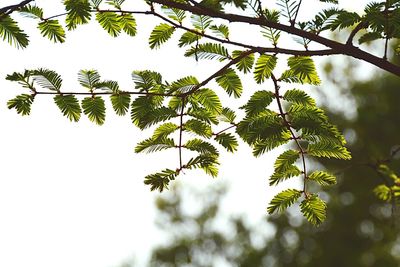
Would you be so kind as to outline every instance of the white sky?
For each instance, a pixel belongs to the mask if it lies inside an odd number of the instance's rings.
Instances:
[[[31,44],[26,50],[18,50],[0,41],[1,66],[0,71],[0,117],[1,125],[0,152],[0,266],[15,267],[29,266],[54,267],[103,267],[116,266],[125,259],[134,254],[140,263],[144,260],[151,246],[162,240],[160,233],[153,225],[155,216],[153,200],[160,193],[151,191],[142,181],[145,175],[167,167],[174,168],[177,162],[177,153],[136,154],[132,151],[136,143],[150,135],[150,131],[142,133],[131,124],[129,116],[119,118],[113,114],[108,101],[106,124],[100,127],[93,124],[83,115],[79,123],[72,123],[62,115],[49,96],[37,96],[30,116],[22,117],[6,107],[6,102],[18,94],[25,92],[15,83],[5,81],[5,76],[15,71],[44,67],[55,70],[63,76],[63,90],[72,91],[79,87],[75,74],[81,69],[98,69],[103,78],[117,80],[123,88],[133,89],[130,75],[133,70],[149,69],[159,71],[169,81],[188,75],[197,75],[201,80],[216,71],[219,66],[208,62],[195,62],[182,56],[183,51],[175,48],[177,42],[171,41],[158,50],[152,52],[147,46],[147,38],[152,27],[160,21],[137,16],[139,33],[136,38],[121,37],[113,39],[95,23],[79,27],[76,31],[68,32],[66,44],[53,44],[39,35],[32,20],[24,19],[23,27],[30,34]],[[267,182],[276,152],[254,160],[249,148],[243,144],[236,155],[222,153],[219,182],[228,182],[231,186],[230,194],[225,200],[223,208],[227,216],[243,213],[252,222],[256,222],[265,215],[268,201],[278,189],[268,187]],[[217,181],[201,173],[188,171],[187,175],[177,178],[187,186],[202,188],[212,187]],[[59,2],[42,0],[36,2],[44,8],[46,16],[58,13],[62,7]],[[358,1],[342,1],[344,5],[355,5]],[[2,7],[19,1],[2,1]],[[248,84],[252,81],[244,80],[245,88],[250,92]],[[244,104],[245,97],[235,105]]]

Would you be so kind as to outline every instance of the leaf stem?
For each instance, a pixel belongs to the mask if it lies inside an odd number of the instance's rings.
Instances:
[[[299,141],[300,138],[296,136],[289,122],[286,117],[288,113],[284,112],[284,111],[279,90],[280,90],[280,86],[279,86],[277,78],[272,74],[271,77],[274,84],[275,90],[275,99],[276,99],[279,111],[279,114],[282,118],[285,125],[290,132],[291,135],[297,146],[301,157],[303,168],[303,175],[304,179],[303,186],[303,193],[306,199],[308,197],[306,185],[306,182],[308,178],[307,173],[306,163],[305,156],[306,152],[301,145]]]

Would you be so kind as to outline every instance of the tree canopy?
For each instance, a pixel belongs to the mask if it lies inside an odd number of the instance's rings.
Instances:
[[[78,81],[84,90],[72,92],[63,90],[63,79],[56,71],[46,68],[29,69],[9,74],[6,79],[20,84],[27,91],[8,101],[7,106],[22,115],[29,115],[35,98],[50,94],[63,115],[73,122],[78,122],[83,114],[96,124],[102,125],[106,118],[105,96],[109,97],[114,111],[118,115],[130,115],[132,123],[141,130],[154,128],[153,134],[136,145],[135,152],[144,153],[173,149],[177,151],[178,161],[176,165],[146,176],[144,182],[153,190],[163,190],[185,170],[201,169],[213,177],[218,176],[219,157],[221,149],[234,154],[239,144],[239,138],[253,148],[253,155],[258,156],[284,145],[291,145],[274,161],[274,172],[269,179],[269,185],[275,185],[294,177],[302,178],[302,187],[285,189],[274,197],[267,208],[268,213],[282,212],[299,200],[301,213],[314,225],[319,225],[326,220],[326,204],[320,197],[314,185],[325,187],[337,184],[334,173],[315,168],[310,162],[323,158],[335,160],[351,160],[351,154],[346,146],[346,141],[338,127],[331,123],[325,111],[302,89],[304,85],[317,86],[322,83],[313,56],[345,55],[373,65],[389,73],[400,76],[400,67],[388,58],[399,49],[389,42],[398,40],[400,33],[400,1],[391,0],[367,3],[362,14],[345,10],[334,0],[316,0],[320,7],[309,21],[301,18],[303,2],[299,0],[277,0],[273,8],[260,0],[193,1],[189,0],[149,0],[133,4],[120,0],[68,0],[62,1],[66,12],[44,16],[51,10],[44,10],[32,0],[0,8],[0,35],[5,41],[18,48],[25,48],[29,43],[29,37],[13,17],[20,15],[36,21],[40,34],[57,44],[65,42],[67,31],[75,30],[81,25],[96,21],[112,38],[124,34],[134,37],[137,31],[136,19],[146,16],[156,17],[161,22],[150,32],[148,44],[151,49],[157,49],[178,34],[177,48],[184,48],[184,55],[197,61],[214,60],[219,67],[202,80],[191,75],[169,82],[156,70],[134,70],[132,74],[135,90],[123,90],[116,81],[102,79],[99,71],[88,69],[78,71]],[[398,202],[400,195],[399,178],[388,165],[400,150],[396,146],[389,157],[370,164],[386,181],[373,190],[380,199],[391,202]],[[221,88],[230,98],[240,98],[246,86],[241,80],[249,75],[259,87],[251,95],[246,104],[235,110],[231,102],[223,103],[215,87]],[[245,34],[239,38],[231,35],[232,28],[244,24],[250,32],[257,32],[261,41],[247,39]],[[368,42],[383,43],[383,51],[380,56],[358,46]],[[345,41],[335,41],[331,32],[347,32]],[[286,60],[286,66],[282,71],[276,66]],[[287,42],[288,37],[293,37],[296,42]]]

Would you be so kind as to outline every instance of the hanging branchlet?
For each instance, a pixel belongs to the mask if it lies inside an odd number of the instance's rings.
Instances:
[[[16,82],[29,91],[8,101],[8,107],[23,115],[30,115],[32,102],[39,95],[52,95],[54,102],[64,116],[77,123],[83,114],[91,121],[99,125],[105,124],[106,115],[105,97],[109,97],[114,111],[117,115],[130,115],[131,123],[142,130],[152,128],[154,134],[136,144],[135,153],[157,152],[171,149],[178,152],[178,164],[146,176],[144,182],[153,190],[162,191],[185,170],[201,169],[213,177],[218,176],[219,156],[222,149],[232,153],[238,149],[238,137],[253,148],[253,156],[259,156],[276,148],[289,144],[292,149],[286,149],[275,161],[273,175],[268,179],[271,186],[296,177],[302,181],[301,188],[289,188],[276,195],[266,209],[270,213],[283,211],[299,200],[301,213],[314,225],[320,225],[326,218],[326,203],[314,192],[309,191],[309,183],[316,183],[323,187],[336,184],[335,176],[323,170],[312,170],[309,163],[314,156],[348,161],[351,157],[345,146],[345,141],[337,127],[331,124],[324,112],[305,91],[296,89],[296,84],[307,84],[317,86],[321,84],[312,56],[342,54],[363,60],[387,71],[400,76],[400,67],[387,61],[389,39],[399,38],[400,34],[397,23],[400,17],[399,4],[395,1],[368,4],[363,15],[337,8],[338,1],[321,0],[329,5],[309,21],[299,21],[301,0],[277,0],[282,10],[278,11],[262,8],[262,1],[247,0],[231,1],[176,1],[158,0],[144,1],[148,4],[146,10],[126,10],[123,0],[89,0],[76,1],[68,0],[63,2],[66,12],[45,18],[43,9],[29,1],[0,10],[0,37],[15,47],[24,48],[29,44],[29,38],[10,14],[17,13],[35,20],[42,35],[55,43],[65,42],[66,30],[74,30],[81,25],[96,21],[112,38],[125,34],[132,37],[137,33],[136,16],[152,16],[161,21],[149,34],[148,44],[151,49],[159,49],[179,33],[177,46],[185,50],[184,56],[193,58],[197,61],[213,60],[220,66],[201,82],[195,76],[187,76],[171,82],[165,81],[161,74],[152,70],[137,70],[132,72],[134,89],[127,91],[121,89],[116,81],[102,80],[97,70],[81,70],[78,74],[78,82],[84,90],[75,92],[62,91],[62,77],[53,70],[41,68],[8,75],[7,80]],[[271,81],[274,86],[266,90],[257,90],[242,107],[245,116],[239,118],[234,110],[223,106],[219,94],[224,93],[233,98],[241,98],[244,90],[242,76],[251,76],[256,83],[266,87]],[[227,22],[244,23],[264,37],[269,46],[261,46],[248,40],[235,40],[231,35],[231,26]],[[384,59],[357,48],[353,43],[357,41],[361,44],[385,38],[385,54]],[[398,182],[396,178],[392,184],[376,189],[377,196],[384,200],[396,198]],[[292,35],[299,39],[304,48],[299,50],[278,46],[280,37],[285,34]],[[322,35],[346,28],[353,28],[345,43],[340,43]],[[275,69],[282,53],[288,55],[286,70],[280,73]],[[243,12],[227,13],[224,7],[228,4],[233,4],[232,10],[253,10],[253,16],[242,16]],[[326,47],[320,50],[310,49],[312,42]],[[65,16],[65,27],[58,21]],[[393,174],[378,168],[393,178]]]

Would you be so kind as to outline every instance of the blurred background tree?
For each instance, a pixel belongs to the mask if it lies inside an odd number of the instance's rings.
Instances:
[[[225,190],[220,188],[203,193],[199,197],[198,202],[204,204],[198,213],[187,213],[182,205],[183,191],[178,187],[172,190],[169,197],[160,197],[157,201],[158,215],[158,225],[170,236],[167,242],[154,249],[151,256],[151,266],[247,266],[288,267],[292,266],[325,267],[355,267],[359,266],[400,267],[400,237],[396,214],[396,207],[378,200],[371,191],[377,185],[382,184],[382,178],[374,167],[380,162],[386,160],[391,169],[400,173],[400,159],[390,158],[391,149],[400,143],[400,89],[400,79],[391,75],[371,73],[375,75],[369,81],[340,83],[348,85],[341,92],[341,97],[351,99],[355,104],[354,108],[355,114],[349,117],[345,112],[327,106],[330,118],[345,132],[353,158],[350,162],[318,162],[330,171],[339,174],[339,184],[320,196],[329,202],[328,219],[321,227],[316,228],[305,222],[302,217],[291,209],[280,216],[270,216],[260,225],[256,227],[247,225],[244,218],[220,218],[218,207]],[[357,70],[357,66],[350,62],[345,69],[329,64],[326,67],[328,79],[333,82],[340,76],[336,70],[341,69],[341,75],[352,76],[352,72]],[[275,230],[269,235],[260,233],[259,227],[271,227]]]

